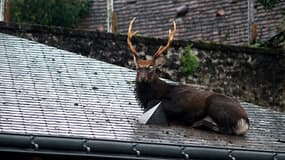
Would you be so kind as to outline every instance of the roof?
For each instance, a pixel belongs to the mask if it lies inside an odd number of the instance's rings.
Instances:
[[[28,40],[0,33],[0,81],[0,151],[63,154],[81,154],[87,156],[97,155],[133,156],[137,158],[147,157],[158,158],[164,155],[173,158],[182,158],[188,155],[191,158],[202,158],[206,156],[218,156],[219,159],[231,156],[247,159],[251,156],[255,157],[260,156],[266,159],[285,157],[285,117],[284,113],[268,110],[252,104],[243,102],[242,103],[248,113],[251,124],[249,132],[245,137],[229,136],[194,129],[181,126],[142,125],[137,122],[138,117],[143,113],[134,96],[134,87],[135,71],[122,67],[117,66]]]
[[[280,1],[271,9],[267,9],[257,1],[236,1],[223,0],[217,1],[208,0],[200,1],[178,0],[146,0],[142,1],[136,0],[116,0],[113,5],[117,18],[117,24],[118,32],[123,33],[127,33],[129,23],[132,17],[138,17],[134,26],[134,31],[138,31],[143,35],[148,35],[162,38],[168,36],[167,32],[172,25],[171,21],[174,20],[177,13],[177,9],[188,4],[188,12],[184,17],[176,19],[178,29],[176,35],[176,39],[190,39],[194,41],[210,41],[218,43],[237,45],[245,45],[249,43],[249,39],[253,38],[251,34],[253,28],[252,23],[256,24],[257,34],[257,40],[262,41],[266,40],[278,33],[278,27],[282,21],[282,13],[285,8],[285,1]],[[85,29],[97,29],[101,25],[106,27],[107,20],[107,1],[99,0],[92,0],[93,4],[89,11],[89,15],[84,18],[81,23],[80,28]],[[224,11],[224,16],[217,16],[217,14],[220,10]]]

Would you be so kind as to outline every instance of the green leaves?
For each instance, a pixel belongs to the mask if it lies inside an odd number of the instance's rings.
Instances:
[[[43,25],[54,26],[72,27],[76,27],[80,19],[83,15],[87,14],[91,4],[91,0],[13,0],[9,2],[11,3],[11,8],[10,13],[12,22],[23,23],[34,23]]]
[[[195,55],[193,53],[192,48],[192,44],[188,45],[185,49],[185,52],[183,56],[182,57],[181,62],[182,60],[183,71],[185,74],[190,75],[194,73],[197,69],[199,66],[199,58]]]

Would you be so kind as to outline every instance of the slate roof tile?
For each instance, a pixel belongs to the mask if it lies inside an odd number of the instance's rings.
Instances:
[[[185,4],[189,4],[189,11],[183,19],[182,23],[176,23],[180,27],[176,36],[176,39],[202,40],[205,39],[217,42],[224,38],[224,34],[230,33],[228,37],[225,41],[228,44],[243,45],[248,43],[248,1],[192,1],[182,0],[178,1],[168,0],[160,1],[162,0],[146,0],[144,1],[114,1],[114,9],[118,18],[118,32],[123,33],[127,33],[127,28],[132,17],[137,17],[137,21],[134,27],[135,30],[139,30],[144,36],[152,36],[162,38],[166,38],[167,36],[164,31],[168,30],[171,22],[174,18],[176,14],[176,8]],[[256,20],[258,37],[259,40],[266,40],[279,31],[276,28],[282,19],[282,11],[285,7],[285,1],[280,1],[275,7],[270,10],[266,10],[259,3],[255,2],[256,11],[255,12],[254,19]],[[103,25],[106,29],[106,1],[100,0],[93,0],[93,6],[90,12],[90,16],[85,19],[81,26],[82,28],[95,29],[100,25]],[[224,9],[226,15],[222,17],[216,17],[216,13],[218,9]],[[220,28],[221,34],[215,36],[209,33]],[[239,29],[238,31],[231,26],[234,26]]]

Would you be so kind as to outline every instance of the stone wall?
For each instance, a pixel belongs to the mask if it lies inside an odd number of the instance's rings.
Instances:
[[[186,41],[174,41],[172,46],[165,55],[165,62],[160,68],[160,76],[184,83],[188,83],[201,85],[205,90],[211,90],[231,96],[236,97],[243,101],[251,102],[256,104],[284,111],[285,107],[285,50],[259,49],[202,43]],[[91,32],[58,28],[49,28],[41,26],[31,25],[21,25],[0,23],[0,28],[1,32],[26,38],[67,50],[100,60],[126,67],[134,69],[131,55],[127,46],[125,35],[114,34],[101,32]],[[191,76],[185,75],[182,70],[180,59],[184,52],[184,47],[191,43],[193,44],[193,51],[200,59],[200,65],[197,72]],[[159,39],[143,37],[135,37],[134,42],[141,57],[150,57],[156,50],[159,46],[166,43],[166,39]]]

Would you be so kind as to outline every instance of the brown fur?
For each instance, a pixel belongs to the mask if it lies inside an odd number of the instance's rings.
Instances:
[[[154,102],[162,101],[162,106],[167,116],[169,123],[173,123],[185,125],[191,125],[196,122],[208,116],[210,116],[213,120],[218,126],[219,132],[227,134],[235,134],[234,130],[236,126],[238,121],[242,118],[248,122],[248,119],[246,113],[239,103],[239,102],[229,97],[212,92],[205,91],[197,89],[193,87],[184,85],[177,85],[169,84],[161,80],[156,76],[153,80],[149,81],[139,82],[137,80],[135,90],[136,92],[136,96],[139,101],[144,109],[147,110],[153,106]]]

